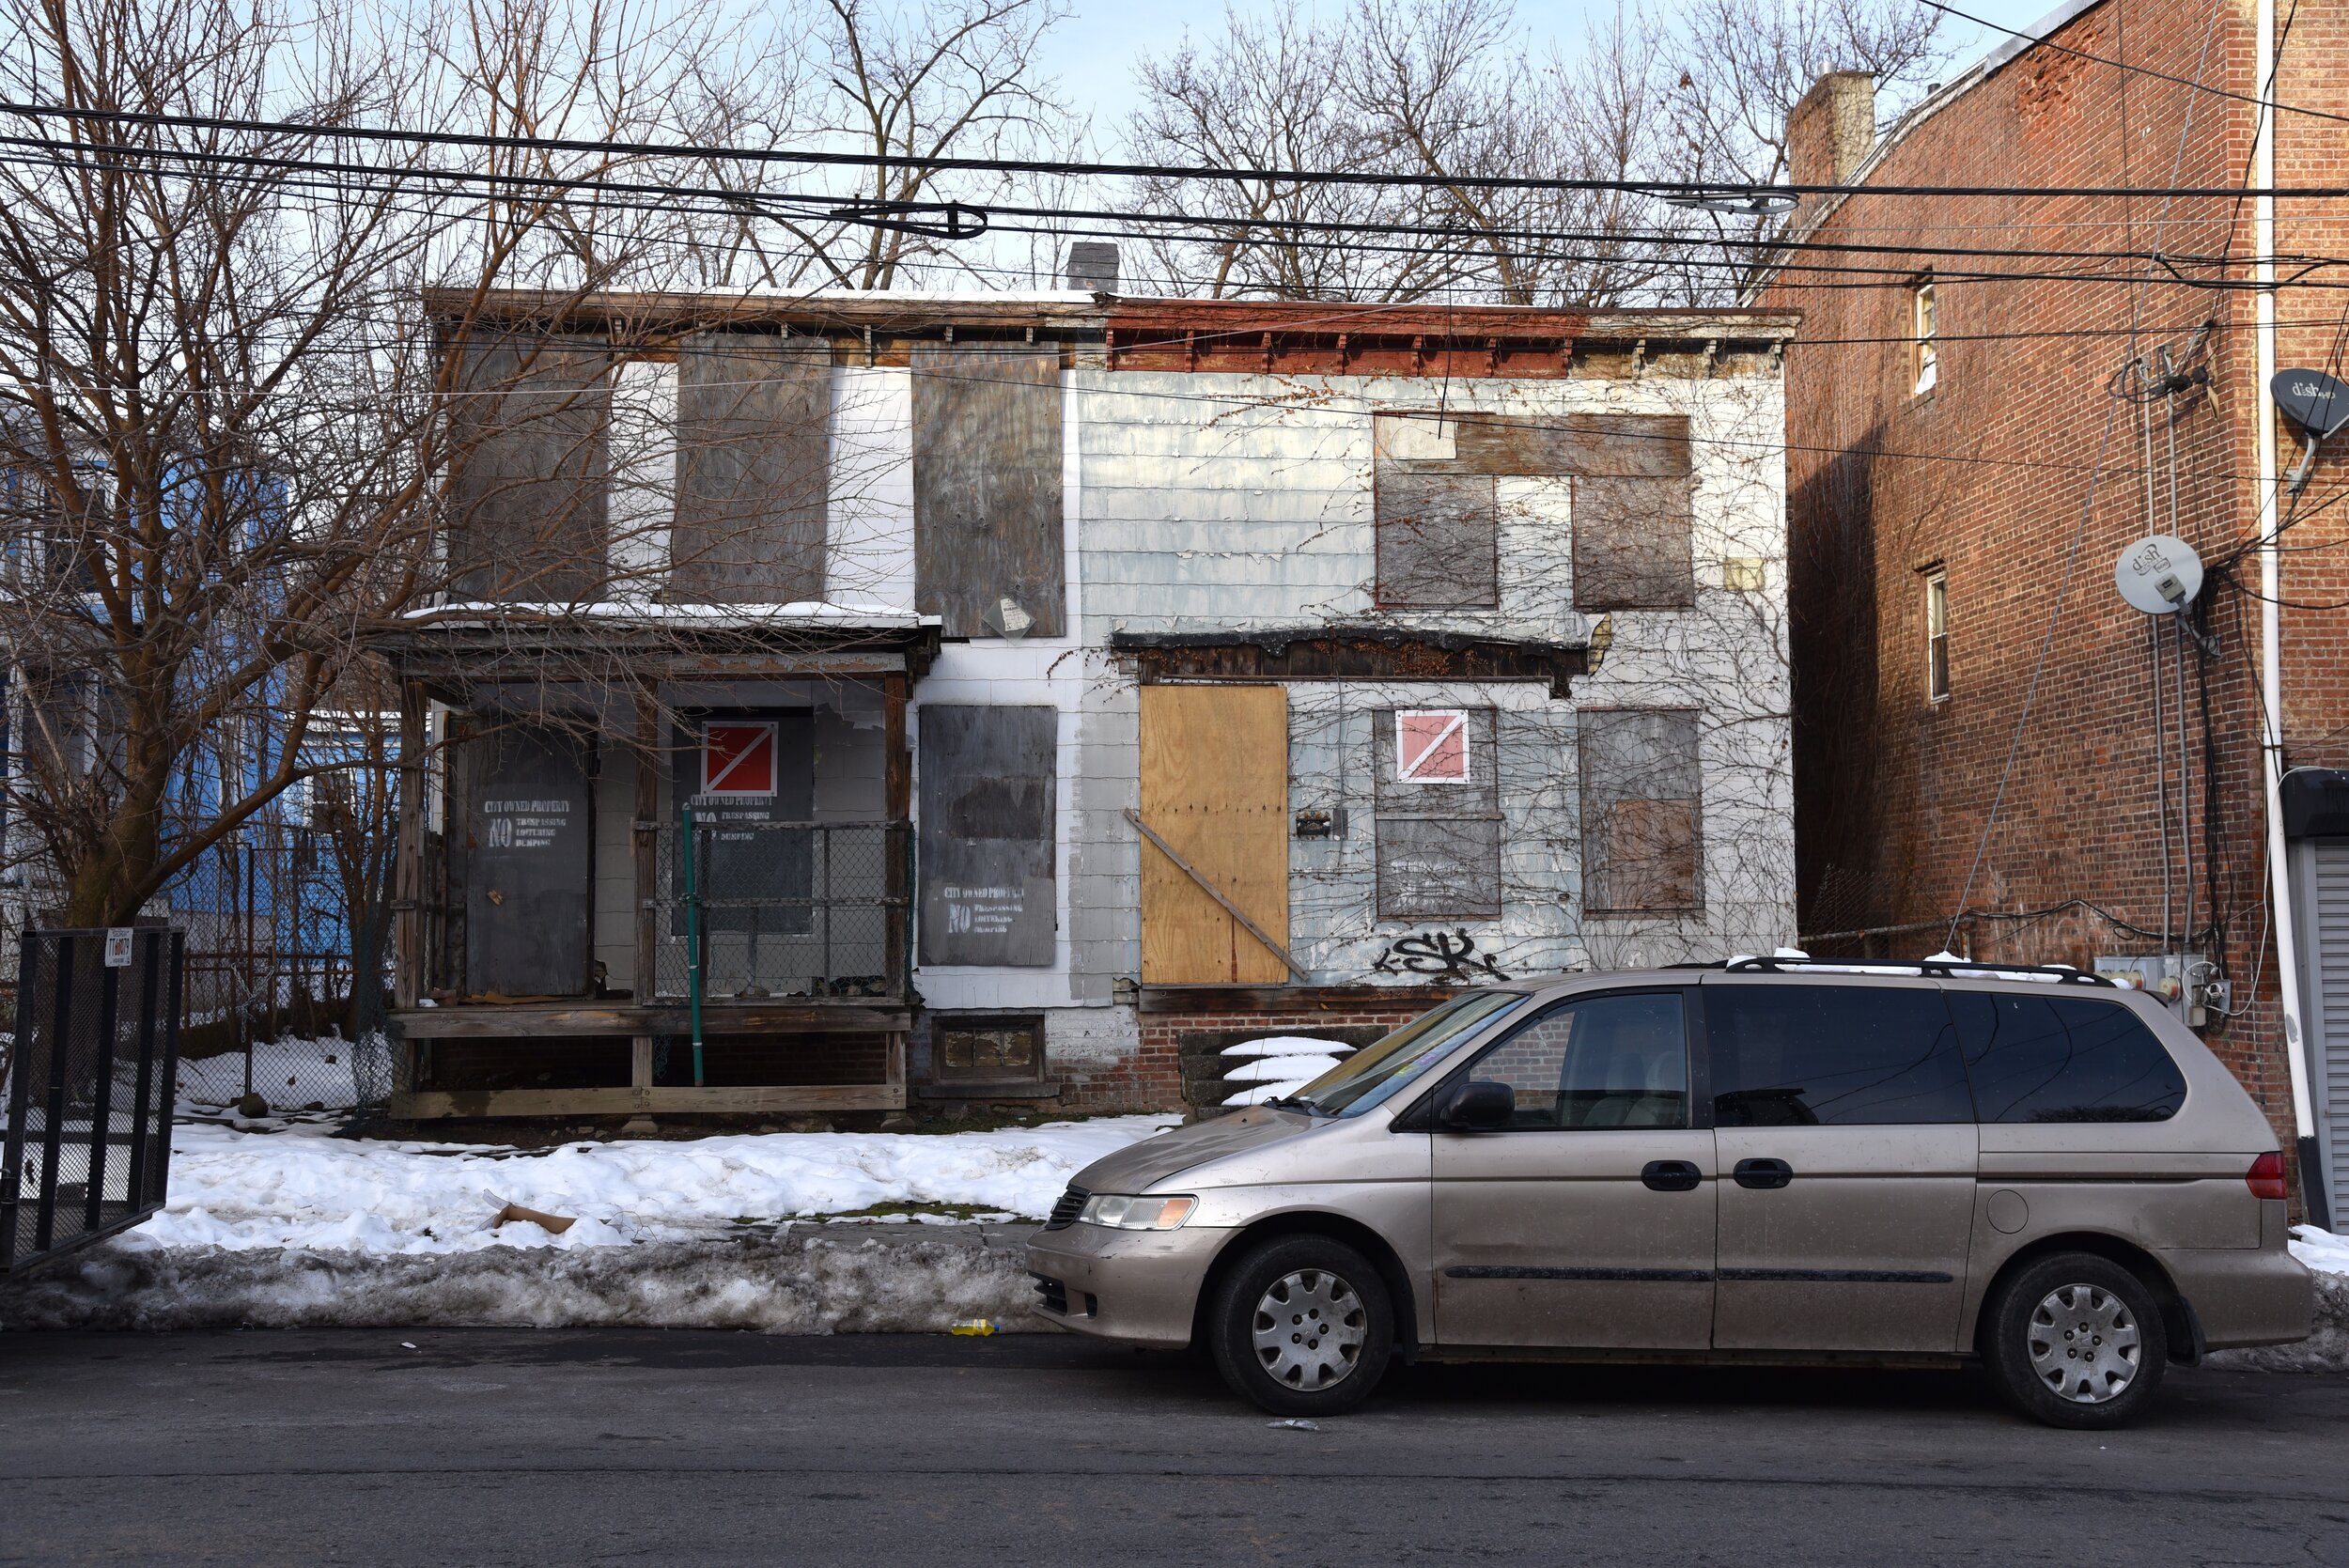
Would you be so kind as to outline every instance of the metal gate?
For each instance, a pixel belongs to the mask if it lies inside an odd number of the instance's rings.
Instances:
[[[183,936],[176,929],[27,931],[23,937],[16,1033],[8,1075],[5,1153],[0,1155],[0,1271],[92,1241],[135,1223],[162,1207],[166,1185],[183,972]]]

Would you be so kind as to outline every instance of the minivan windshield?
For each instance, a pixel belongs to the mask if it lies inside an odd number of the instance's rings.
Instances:
[[[1411,1080],[1427,1063],[1468,1033],[1522,1002],[1525,996],[1517,992],[1484,990],[1462,994],[1357,1052],[1326,1074],[1276,1103],[1296,1106],[1317,1113],[1348,1116],[1361,1114],[1390,1097]]]

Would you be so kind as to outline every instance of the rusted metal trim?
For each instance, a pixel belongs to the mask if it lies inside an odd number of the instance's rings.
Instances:
[[[1460,634],[1374,629],[1328,628],[1244,633],[1165,633],[1113,631],[1111,649],[1133,657],[1144,684],[1201,681],[1269,682],[1333,680],[1546,682],[1554,697],[1569,696],[1571,679],[1590,672],[1587,646],[1481,638]]]

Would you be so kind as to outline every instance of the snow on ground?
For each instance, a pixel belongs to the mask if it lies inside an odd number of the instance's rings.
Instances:
[[[2311,1270],[2338,1276],[2349,1276],[2349,1238],[2311,1226],[2295,1226],[2290,1249],[2295,1257]]]
[[[891,1203],[951,1204],[1009,1216],[1042,1219],[1076,1171],[1109,1153],[1178,1124],[1179,1118],[1159,1115],[1105,1118],[1031,1128],[935,1135],[827,1133],[721,1136],[684,1141],[580,1142],[529,1154],[500,1146],[339,1139],[316,1126],[258,1133],[202,1124],[176,1127],[167,1209],[126,1234],[132,1248],[319,1249],[379,1254],[448,1253],[494,1247],[573,1249],[721,1234],[745,1221],[837,1214]],[[508,1203],[580,1220],[559,1236],[524,1220],[493,1227],[491,1218]]]
[[[349,1110],[356,1102],[350,1043],[332,1035],[315,1038],[288,1037],[254,1043],[252,1086],[272,1108],[300,1110],[314,1106],[327,1111]],[[240,1050],[201,1058],[182,1058],[178,1064],[178,1095],[182,1114],[202,1114],[207,1109],[230,1107],[244,1094],[245,1054]]]

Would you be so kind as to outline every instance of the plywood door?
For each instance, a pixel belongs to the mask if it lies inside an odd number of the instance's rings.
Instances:
[[[1143,819],[1277,942],[1288,943],[1285,689],[1276,686],[1146,686],[1141,691],[1141,808]],[[1142,848],[1143,979],[1145,984],[1280,984],[1287,979],[1288,970],[1169,859],[1145,842]]]

